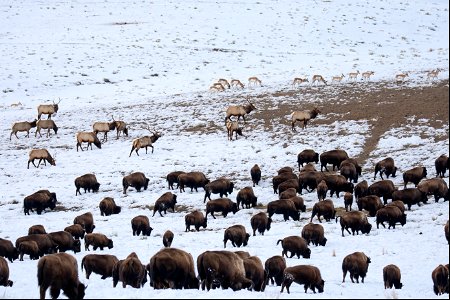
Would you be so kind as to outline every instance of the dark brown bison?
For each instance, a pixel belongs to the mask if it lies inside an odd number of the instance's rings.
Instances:
[[[168,209],[172,209],[173,212],[175,212],[175,204],[177,203],[176,198],[177,200],[177,195],[176,195],[171,192],[166,192],[158,198],[155,202],[155,204],[153,210],[153,217],[157,211],[158,211],[161,217],[163,217],[162,213],[164,210],[164,214],[166,214]]]
[[[399,267],[393,264],[388,264],[390,265],[386,265],[383,269],[383,277],[384,285],[385,289],[394,287],[397,289],[401,289],[403,285],[401,282],[401,272]]]
[[[305,294],[309,287],[315,294],[317,289],[319,293],[323,293],[324,289],[324,285],[325,281],[322,279],[320,271],[317,267],[310,265],[296,265],[298,266],[287,267],[284,271],[284,273],[282,285],[281,292],[283,292],[285,286],[288,293],[290,293],[289,289],[292,283],[293,282],[304,285]]]
[[[133,252],[128,255],[126,259],[121,260],[114,265],[112,274],[113,280],[113,287],[117,286],[118,281],[122,281],[122,287],[125,288],[129,285],[135,288],[140,288],[144,286],[145,282],[147,282],[147,271],[145,266],[141,262],[139,258],[135,252]]]
[[[368,195],[374,195],[378,196],[383,199],[384,206],[385,205],[386,205],[388,199],[392,199],[392,193],[397,190],[398,190],[394,185],[394,184],[391,180],[385,179],[387,180],[382,180],[372,183],[368,188]]]
[[[358,198],[357,203],[359,211],[365,210],[369,212],[369,216],[371,217],[375,217],[376,212],[384,206],[379,196],[374,195],[371,195],[367,196]]]
[[[324,167],[327,172],[328,172],[327,164],[332,164],[333,168],[333,172],[334,171],[336,166],[339,169],[341,162],[349,158],[349,157],[346,151],[344,150],[335,149],[335,150],[326,151],[321,153],[319,158],[320,160],[321,166],[321,170],[322,172]]]
[[[368,195],[368,182],[365,180],[363,180],[355,185],[354,190],[354,194],[356,199],[360,198],[358,197],[363,197],[367,195]]]
[[[199,281],[195,274],[195,267],[193,257],[191,254],[183,250],[175,248],[163,248],[152,256],[149,263],[146,267],[150,278],[150,284],[155,289],[163,289],[167,288],[182,289],[199,289]]]
[[[342,235],[344,238],[344,229],[350,234],[354,235],[359,233],[360,230],[362,234],[366,234],[370,233],[372,226],[368,221],[368,219],[365,213],[360,211],[351,211],[343,213],[341,216],[336,217],[336,224],[339,217],[341,218],[340,221]],[[353,230],[351,233],[349,229]]]
[[[257,198],[254,193],[253,188],[249,186],[248,186],[239,190],[238,194],[237,192],[236,200],[238,209],[241,205],[243,209],[246,208],[255,207],[257,204]]]
[[[367,275],[368,267],[372,260],[363,252],[355,252],[344,257],[342,264],[343,278],[343,282],[345,282],[345,278],[348,271],[349,272],[352,283],[354,283],[354,278],[356,281],[356,283],[359,283],[359,277],[361,277],[361,282],[364,283],[364,279]]]
[[[277,246],[281,241],[282,248],[283,248],[281,256],[286,256],[287,259],[288,255],[288,252],[292,252],[291,253],[289,258],[292,258],[295,254],[299,259],[301,255],[304,259],[305,258],[309,259],[311,254],[311,250],[308,248],[307,241],[303,238],[299,236],[289,236],[284,238],[277,241]]]
[[[266,230],[269,231],[271,226],[272,220],[273,219],[269,218],[265,212],[260,212],[252,216],[250,221],[252,229],[253,229],[253,236],[256,236],[256,229],[262,236]]]
[[[107,254],[88,254],[83,257],[81,264],[81,270],[85,269],[86,275],[86,279],[89,279],[91,273],[99,274],[103,280],[107,278],[112,276],[113,267],[119,260],[115,255]]]
[[[282,199],[278,200],[270,201],[267,205],[267,212],[270,218],[275,214],[282,214],[285,221],[289,220],[290,216],[294,221],[298,221],[300,218],[300,213],[295,206],[294,202],[290,200],[286,199]]]
[[[44,226],[39,224],[37,225],[32,225],[28,230],[28,235],[33,234],[45,234],[47,233]]]
[[[206,218],[209,213],[215,220],[214,212],[222,212],[223,217],[226,217],[229,212],[233,212],[234,215],[238,210],[239,210],[237,204],[228,198],[219,198],[217,199],[211,200],[206,203],[206,212],[205,216]]]
[[[447,242],[449,243],[449,220],[447,220],[446,224],[444,226],[444,231]]]
[[[191,225],[195,227],[196,231],[199,231],[200,227],[206,228],[207,226],[207,218],[203,215],[204,214],[200,211],[197,210],[192,212],[185,215],[185,222],[186,228],[185,232],[186,232],[190,231],[190,227]]]
[[[431,275],[432,277],[433,285],[433,289],[436,295],[441,295],[445,293],[448,293],[449,289],[449,273],[448,264],[447,266],[440,264],[433,270]]]
[[[303,167],[300,170],[300,174],[301,172],[312,171],[317,171],[314,164],[313,163],[309,163],[307,164]]]
[[[286,199],[297,196],[297,192],[296,188],[292,187],[290,188],[289,188],[280,193],[279,194],[279,199]]]
[[[79,215],[74,218],[73,224],[80,224],[84,229],[86,233],[92,233],[95,228],[92,212],[87,212],[86,213]]]
[[[64,228],[64,231],[68,232],[76,239],[83,239],[85,235],[86,232],[82,225],[78,224],[74,224]]]
[[[432,179],[427,179],[420,182],[417,187],[419,190],[424,192],[428,195],[434,195],[435,202],[438,202],[440,198],[444,198],[444,202],[449,200],[449,193],[447,183],[441,178],[430,178]]]
[[[281,183],[290,179],[294,179],[298,180],[298,176],[295,173],[287,171],[285,172],[280,173],[282,174],[277,175],[272,178],[272,182],[274,193],[274,194],[278,193],[278,188]]]
[[[140,192],[143,187],[145,191],[146,189],[147,191],[149,180],[150,179],[146,177],[144,173],[140,172],[135,172],[128,175],[124,176],[122,181],[123,189],[123,194],[126,194],[128,187],[134,187],[138,193],[139,192]]]
[[[15,242],[15,247],[18,248],[18,247],[23,241],[27,241],[30,240],[34,241],[38,244],[39,250],[39,257],[41,257],[45,255],[46,254],[52,254],[57,252],[57,246],[50,237],[46,234],[31,234],[33,235],[29,235],[17,238]]]
[[[398,207],[401,211],[403,213],[404,213],[406,209],[405,210],[405,206],[403,202],[404,201],[399,200],[395,200],[391,202],[386,205],[387,206],[394,206]]]
[[[163,239],[163,243],[164,247],[171,247],[172,242],[174,237],[174,233],[172,231],[168,230],[164,232]]]
[[[376,178],[377,173],[379,173],[382,180],[384,179],[383,176],[384,173],[388,179],[392,174],[392,177],[396,177],[397,168],[395,165],[394,160],[392,157],[388,157],[376,163],[375,166],[374,181]]]
[[[410,182],[414,184],[417,188],[418,183],[424,178],[426,178],[427,174],[427,170],[426,167],[415,167],[413,168],[408,170],[403,173],[404,188],[406,188],[407,184]]]
[[[12,287],[14,282],[9,279],[9,267],[7,261],[2,257],[0,257],[0,285],[2,286],[9,287],[7,286]]]
[[[211,194],[219,194],[222,199],[223,196],[227,196],[226,197],[233,192],[234,187],[234,183],[229,180],[229,179],[224,178],[220,178],[215,180],[214,180],[206,184],[204,188],[205,192],[204,201],[205,204],[207,197],[210,201],[211,199]]]
[[[85,251],[90,251],[89,246],[92,245],[94,251],[98,249],[99,247],[101,251],[102,250],[106,247],[109,249],[113,248],[113,242],[111,239],[107,238],[105,234],[99,233],[87,233],[85,236],[84,240],[85,244]]]
[[[300,188],[298,179],[297,178],[293,178],[284,181],[278,185],[278,194],[279,194],[289,189],[293,188],[298,192],[300,192]]]
[[[304,199],[302,197],[298,196],[294,196],[285,200],[289,200],[293,202],[297,210],[302,212],[306,212],[306,206],[304,204]]]
[[[15,260],[19,258],[19,252],[17,248],[15,247],[11,241],[6,239],[0,238],[0,256],[3,257],[7,258],[11,263]]]
[[[283,173],[293,173],[294,171],[292,167],[288,166],[285,166],[281,168],[277,171],[278,176],[279,175],[281,175]]]
[[[392,198],[393,202],[396,201],[401,201],[406,205],[408,206],[408,210],[411,210],[411,206],[414,205],[419,205],[420,207],[420,202],[427,203],[428,199],[426,192],[423,192],[417,188],[406,188],[406,189],[394,191],[392,194]]]
[[[96,176],[93,174],[85,174],[81,176],[76,178],[74,182],[76,187],[76,195],[80,194],[81,195],[80,189],[83,188],[85,193],[88,191],[89,192],[97,192],[99,191],[100,183],[98,183]]]
[[[262,292],[265,290],[267,273],[264,267],[260,258],[256,256],[251,256],[243,259],[245,271],[245,276],[253,282],[253,289],[258,292]]]
[[[447,169],[449,169],[449,163],[448,156],[444,154],[441,154],[435,161],[435,162],[436,177],[444,177]]]
[[[356,159],[352,158],[348,158],[341,162],[339,169],[341,169],[342,166],[348,163],[350,163],[354,165],[356,169],[357,173],[357,175],[361,176],[362,174],[362,168],[358,163]]]
[[[340,170],[339,168],[340,175],[344,176],[349,182],[353,181],[353,183],[357,183],[359,177],[358,172],[355,165],[352,163],[343,161],[340,165]]]
[[[85,285],[79,281],[78,272],[78,264],[76,258],[70,254],[64,253],[58,253],[47,255],[39,259],[37,266],[37,276],[40,293],[40,298],[41,300],[45,299],[46,290],[50,287],[50,296],[54,299],[58,298],[61,290],[70,299],[83,299],[85,294]]]
[[[321,180],[319,184],[317,186],[317,196],[319,201],[324,200],[326,198],[327,190],[328,192],[328,187],[325,180]]]
[[[267,275],[266,285],[269,285],[269,279],[272,285],[276,283],[277,287],[281,285],[283,280],[283,273],[286,267],[286,259],[280,255],[276,255],[269,258],[265,261],[265,268]]]
[[[325,175],[324,173],[317,171],[305,171],[300,173],[298,177],[299,185],[299,193],[301,194],[303,189],[306,189],[307,192],[311,192],[315,189],[316,189],[319,183],[324,179]]]
[[[330,192],[330,197],[332,197],[334,192],[339,199],[339,193],[342,192],[349,192],[353,193],[354,186],[352,182],[347,182],[347,180],[344,176],[337,174],[328,174],[322,179],[324,179]]]
[[[224,248],[226,248],[226,244],[229,239],[234,247],[247,246],[250,235],[246,231],[245,227],[242,225],[237,224],[229,227],[224,231]]]
[[[75,253],[77,253],[81,251],[81,244],[79,239],[74,239],[72,235],[69,232],[65,231],[58,231],[54,232],[48,233],[48,235],[53,241],[57,246],[59,252],[64,252],[70,250],[74,252]]]
[[[310,222],[312,222],[312,220],[317,214],[317,218],[321,224],[321,220],[320,217],[323,216],[326,221],[330,221],[330,220],[335,218],[335,213],[336,213],[333,201],[331,199],[327,199],[325,200],[316,202],[313,207]]]
[[[151,233],[153,229],[154,228],[150,227],[150,222],[148,217],[144,215],[138,215],[131,220],[131,224],[133,236],[137,235],[138,237],[142,231],[142,236],[150,236]]]
[[[199,172],[195,171],[196,172],[189,172],[184,174],[180,174],[178,177],[178,182],[180,193],[185,191],[185,187],[191,188],[192,193],[194,188],[196,192],[198,192],[198,188],[201,187],[205,190],[205,185],[209,183],[210,181],[205,175],[203,172]]]
[[[377,229],[379,228],[379,224],[381,223],[381,225],[385,228],[384,222],[388,222],[389,226],[388,227],[389,230],[392,226],[394,230],[395,228],[396,223],[400,223],[403,227],[406,223],[406,214],[402,212],[401,211],[398,207],[394,206],[385,206],[377,211],[376,215],[376,219]]]
[[[253,187],[255,187],[255,185],[258,185],[260,180],[261,180],[261,170],[258,164],[255,164],[250,170],[251,178],[253,183]]]
[[[306,164],[311,162],[315,162],[317,164],[319,161],[319,154],[312,149],[304,149],[306,150],[302,150],[297,156],[297,160],[299,169],[299,172],[304,163]]]
[[[99,206],[101,216],[108,216],[114,214],[119,214],[121,211],[121,207],[116,205],[116,204],[113,198],[111,197],[106,197],[100,201]]]
[[[170,190],[174,190],[173,184],[176,183],[177,183],[177,190],[178,188],[178,184],[179,184],[178,180],[178,176],[181,174],[185,174],[187,172],[181,171],[174,171],[167,174],[166,179],[168,183],[168,187]]]
[[[326,239],[324,235],[324,230],[323,226],[319,224],[309,223],[302,228],[301,236],[307,241],[308,245],[312,242],[315,246],[322,245],[320,246],[325,246],[327,241],[327,237]]]
[[[48,190],[40,190],[25,197],[23,205],[25,215],[29,215],[29,211],[33,211],[35,208],[37,213],[39,216],[46,208],[50,208],[52,211],[56,206],[57,199],[56,197],[56,193],[52,192]]]
[[[206,251],[197,256],[197,268],[199,277],[201,282],[202,290],[206,289],[209,290],[214,287],[220,286],[224,289],[230,288],[235,291],[245,288],[251,288],[253,284],[252,280],[246,278],[245,268],[243,260],[238,254],[230,251],[223,250],[221,251]]]
[[[18,247],[19,255],[20,259],[18,260],[23,261],[23,256],[26,255],[24,254],[29,255],[30,260],[36,260],[40,258],[39,253],[39,248],[38,244],[34,241],[30,240],[26,240],[26,241],[21,242]]]
[[[344,201],[345,209],[346,211],[350,211],[352,210],[353,198],[353,194],[348,192],[347,191],[344,195]]]

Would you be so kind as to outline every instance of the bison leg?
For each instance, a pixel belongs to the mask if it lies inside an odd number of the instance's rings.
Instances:
[[[50,288],[50,294],[52,298],[53,299],[57,299],[59,297],[60,293],[60,288],[52,285]]]

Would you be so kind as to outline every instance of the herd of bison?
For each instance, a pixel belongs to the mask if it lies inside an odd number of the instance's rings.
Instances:
[[[327,241],[321,220],[339,222],[342,236],[346,234],[368,234],[373,229],[368,217],[372,217],[377,227],[393,228],[407,223],[405,211],[410,210],[412,206],[431,201],[449,200],[449,189],[444,178],[449,168],[448,155],[436,156],[434,170],[414,166],[400,174],[392,157],[381,158],[374,166],[372,175],[375,182],[369,185],[366,180],[359,180],[362,174],[362,168],[356,159],[349,156],[346,151],[338,149],[318,153],[311,149],[304,149],[297,155],[298,173],[290,167],[282,167],[272,179],[273,192],[280,199],[268,202],[266,209],[252,216],[250,222],[253,232],[248,233],[243,225],[232,225],[224,231],[224,249],[229,241],[233,247],[247,246],[250,235],[263,235],[271,226],[274,214],[282,215],[285,220],[300,221],[300,212],[306,212],[306,207],[301,196],[304,190],[317,193],[317,201],[312,208],[310,222],[302,227],[301,236],[288,236],[276,241],[282,248],[282,254],[268,258],[265,262],[245,251],[220,250],[203,252],[196,259],[187,251],[170,247],[175,234],[168,230],[163,235],[164,248],[153,255],[148,264],[144,265],[134,251],[121,261],[114,254],[86,254],[80,262],[66,251],[81,252],[81,239],[87,251],[113,247],[113,240],[95,231],[93,214],[89,212],[74,217],[73,224],[60,231],[47,233],[43,225],[31,225],[26,236],[19,237],[15,242],[0,238],[0,285],[12,287],[14,282],[9,277],[8,261],[23,260],[25,255],[37,260],[37,276],[41,300],[49,287],[51,298],[57,298],[61,291],[70,299],[82,299],[85,295],[85,285],[79,280],[78,263],[85,272],[87,280],[94,273],[100,275],[102,279],[112,278],[114,288],[120,281],[123,287],[141,288],[148,282],[155,289],[202,289],[229,288],[235,291],[242,289],[261,291],[269,284],[281,286],[281,292],[288,292],[292,283],[304,285],[304,291],[323,292],[325,283],[318,268],[311,265],[300,265],[287,267],[285,258],[299,257],[310,258],[311,252],[309,245],[325,246]],[[204,190],[206,213],[196,210],[185,214],[186,232],[193,229],[200,231],[208,226],[208,215],[215,219],[218,212],[224,217],[239,210],[259,206],[252,187],[248,186],[237,191],[236,202],[227,197],[236,188],[230,178],[208,179],[204,173],[179,171],[169,173],[166,178],[170,190],[159,197],[153,205],[153,215],[176,211],[177,195],[171,191],[185,192],[185,188],[195,191]],[[342,260],[343,283],[348,272],[351,282],[364,282],[371,259],[363,252],[353,252]],[[56,209],[57,194],[48,190],[40,190],[24,198],[23,211],[25,215],[32,213],[40,214]],[[449,292],[449,264],[436,266],[432,273],[433,289],[437,296]],[[122,177],[123,195],[131,186],[138,191],[148,188],[149,180],[143,172],[136,172]],[[389,264],[383,268],[384,288],[402,288],[401,271],[397,265]],[[94,174],[86,174],[75,179],[76,194],[81,194],[80,190],[97,192],[100,186]],[[131,220],[133,235],[150,236],[153,229],[147,216],[139,215]],[[120,213],[121,209],[111,197],[105,197],[99,204],[101,215],[106,216]],[[327,193],[330,197],[343,195],[346,210],[339,214],[332,200],[327,198]],[[250,170],[253,187],[259,184],[262,172],[256,163]],[[402,176],[404,185],[400,189],[388,178]],[[442,230],[448,243],[449,235],[449,220]],[[221,198],[210,199],[214,193]]]

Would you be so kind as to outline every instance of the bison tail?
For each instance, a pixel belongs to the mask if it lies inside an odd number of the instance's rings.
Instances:
[[[81,270],[83,271],[85,259],[85,256],[84,256],[81,262]]]
[[[280,242],[283,243],[283,241],[284,240],[280,239],[277,241],[277,246]]]
[[[41,286],[43,282],[44,278],[43,269],[44,271],[46,259],[44,258],[45,259],[40,259],[38,262],[38,270],[37,272],[38,286]]]

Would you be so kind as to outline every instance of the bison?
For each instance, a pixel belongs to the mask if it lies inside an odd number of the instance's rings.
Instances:
[[[322,215],[326,221],[330,221],[333,218],[335,218],[335,213],[336,213],[333,201],[331,199],[327,199],[325,200],[316,202],[313,207],[310,222],[312,222],[312,220],[317,214],[317,217],[320,223],[322,222],[320,218]]]
[[[253,187],[255,187],[255,185],[258,185],[260,180],[261,180],[261,170],[258,164],[255,164],[250,170],[251,178],[253,183]]]
[[[2,286],[9,287],[7,286],[12,287],[14,282],[9,279],[9,267],[7,261],[2,257],[0,257],[0,285]]]
[[[264,235],[265,230],[269,231],[271,226],[272,220],[273,219],[269,218],[265,212],[260,212],[255,215],[251,217],[250,223],[253,230],[253,236],[256,236],[256,229],[262,235]]]
[[[85,269],[86,275],[86,279],[90,279],[89,278],[92,272],[101,275],[101,279],[105,279],[109,277],[112,277],[112,273],[114,265],[119,261],[115,255],[107,254],[88,254],[83,257],[81,264],[81,270]]]
[[[441,295],[445,293],[448,293],[449,287],[449,272],[448,265],[446,266],[440,264],[433,270],[431,275],[433,283],[433,289],[436,295]]]
[[[205,192],[204,201],[205,204],[207,197],[210,201],[212,197],[210,197],[212,193],[217,194],[219,194],[222,199],[223,195],[227,196],[233,192],[234,187],[234,183],[229,180],[229,179],[224,178],[220,178],[215,180],[214,180],[206,184],[204,188]]]
[[[356,199],[360,198],[358,197],[363,197],[367,195],[368,195],[368,182],[365,180],[363,180],[355,185],[354,190],[354,194]]]
[[[217,199],[208,201],[206,204],[206,211],[205,218],[210,213],[213,218],[216,219],[215,215],[214,217],[214,212],[222,212],[223,217],[226,217],[229,212],[233,212],[234,215],[238,210],[239,210],[237,204],[228,198],[219,198]]]
[[[325,246],[327,241],[327,237],[326,239],[324,235],[324,230],[323,226],[319,224],[309,223],[303,227],[303,228],[301,232],[301,236],[307,241],[308,245],[312,242],[315,246],[322,245],[320,246]]]
[[[375,182],[368,187],[368,195],[375,195],[383,198],[384,205],[386,205],[388,199],[392,199],[392,193],[398,189],[394,186],[394,184],[391,180],[385,179],[387,180],[382,180]]]
[[[168,230],[164,232],[163,239],[163,243],[164,247],[171,247],[172,242],[174,237],[174,233],[172,231]]]
[[[298,176],[294,173],[292,171],[290,172],[284,172],[280,174],[275,176],[272,178],[272,182],[274,193],[275,194],[277,194],[279,185],[285,181],[289,180],[290,179],[294,179],[298,180]]]
[[[286,199],[297,196],[297,192],[296,188],[292,187],[291,188],[287,188],[287,189],[280,193],[279,194],[279,199]]]
[[[348,271],[349,272],[352,283],[354,283],[354,278],[356,281],[356,283],[359,283],[359,277],[361,277],[361,282],[364,283],[364,278],[366,277],[369,265],[371,263],[371,259],[363,252],[355,252],[344,257],[342,264],[343,278],[343,282],[345,282],[345,278]]]
[[[301,194],[304,187],[308,191],[306,192],[311,192],[315,189],[316,189],[319,183],[324,179],[325,175],[324,173],[317,171],[305,171],[300,173],[298,177],[299,183],[299,193]]]
[[[286,259],[280,255],[276,255],[269,258],[265,261],[265,270],[267,274],[266,285],[269,284],[269,279],[272,285],[273,285],[275,282],[278,287],[282,284],[283,278],[283,273],[286,267]]]
[[[309,164],[307,163],[313,162],[318,163],[319,161],[319,154],[312,149],[304,149],[306,150],[302,150],[297,156],[297,161],[299,169],[299,172],[304,163]]]
[[[18,245],[19,256],[19,260],[23,262],[23,257],[25,254],[29,255],[30,260],[36,260],[40,258],[39,251],[39,247],[36,241],[31,240],[27,240],[22,242]]]
[[[111,239],[107,238],[105,234],[99,233],[87,233],[85,236],[84,240],[85,244],[85,251],[90,251],[89,246],[92,244],[94,252],[98,248],[100,248],[100,250],[103,250],[105,246],[109,249],[113,248],[113,242]]]
[[[123,189],[123,194],[126,194],[128,187],[134,187],[138,193],[139,192],[140,192],[142,187],[145,190],[147,190],[149,181],[149,178],[146,177],[144,173],[140,172],[135,172],[128,175],[124,176],[122,181]]]
[[[239,190],[238,194],[237,192],[236,200],[238,208],[241,205],[243,209],[246,208],[255,207],[257,204],[257,198],[254,193],[253,188],[249,186],[248,186]]]
[[[355,165],[352,163],[343,161],[340,165],[339,172],[340,170],[340,175],[344,176],[348,181],[355,183],[357,183],[358,179],[358,172]]]
[[[449,243],[449,220],[447,220],[446,224],[444,226],[444,231],[447,242]]]
[[[121,211],[121,206],[117,206],[113,198],[111,197],[106,197],[100,201],[99,206],[101,216],[108,216],[114,214],[119,214]]]
[[[196,231],[199,231],[200,227],[206,228],[207,226],[207,218],[203,215],[204,214],[200,211],[197,210],[192,212],[185,215],[185,222],[186,228],[185,232],[186,232],[190,231],[190,227],[191,225],[195,227]]]
[[[449,169],[449,163],[448,156],[444,154],[441,154],[435,161],[435,162],[436,177],[444,177],[447,169]]]
[[[326,174],[323,179],[326,183],[327,186],[330,191],[330,197],[332,197],[334,192],[339,199],[339,194],[341,191],[344,192],[353,192],[354,187],[353,183],[349,182],[347,182],[347,180],[344,176],[337,174]]]
[[[392,194],[392,198],[393,202],[396,201],[400,201],[404,203],[404,204],[408,206],[408,210],[411,210],[411,206],[416,204],[420,206],[420,202],[427,203],[428,199],[426,192],[421,191],[417,188],[406,188],[406,189],[394,191]]]
[[[353,194],[349,192],[346,192],[344,195],[344,201],[345,209],[346,211],[350,211],[353,209],[351,209],[353,202]]]
[[[260,291],[262,292],[265,290],[267,273],[259,257],[255,256],[251,256],[243,259],[245,271],[245,276],[253,282],[253,289],[258,292]]]
[[[321,180],[319,184],[317,186],[317,196],[319,201],[324,200],[326,198],[326,194],[328,190],[328,187],[325,180]]]
[[[290,200],[286,199],[279,199],[281,200],[276,200],[272,201],[267,204],[267,212],[270,218],[275,214],[282,214],[285,221],[286,221],[291,217],[294,221],[298,221],[300,218],[300,213],[295,206],[294,202]]]
[[[28,230],[28,235],[33,234],[45,234],[47,233],[43,225],[39,224],[37,225],[32,225]]]
[[[54,232],[48,233],[48,235],[53,241],[57,246],[59,252],[64,252],[70,250],[71,250],[75,253],[77,253],[81,251],[81,244],[79,239],[74,239],[72,235],[69,232],[65,231],[58,231]]]
[[[64,231],[68,232],[76,239],[83,239],[85,235],[86,232],[82,225],[78,224],[74,224],[64,228]]]
[[[343,213],[341,216],[336,217],[336,224],[339,217],[341,218],[340,221],[342,236],[344,238],[344,229],[350,234],[354,235],[359,233],[360,230],[362,234],[366,234],[370,233],[372,226],[368,221],[367,217],[365,213],[360,211],[351,211]],[[351,233],[349,229],[353,230]]]
[[[376,218],[377,230],[379,227],[380,222],[381,224],[385,229],[384,221],[385,223],[385,221],[389,223],[388,229],[390,229],[392,226],[394,230],[395,228],[396,223],[400,223],[403,227],[406,222],[406,214],[400,210],[397,206],[385,206],[377,211],[376,214]]]
[[[294,266],[285,268],[284,273],[282,285],[281,292],[283,292],[285,286],[288,293],[292,282],[299,284],[303,284],[305,292],[306,294],[308,287],[315,293],[316,287],[319,293],[323,293],[324,289],[324,285],[325,281],[322,279],[320,271],[317,267],[310,265],[298,265]]]
[[[444,198],[444,202],[449,200],[449,193],[447,183],[441,178],[430,178],[432,179],[427,179],[420,182],[417,187],[420,191],[424,192],[428,195],[434,195],[434,198],[436,203],[438,202],[440,198]]]
[[[17,248],[15,247],[11,241],[6,239],[0,238],[0,256],[3,257],[7,258],[11,263],[15,260],[19,258],[19,252]]]
[[[80,224],[83,228],[85,231],[85,233],[92,233],[95,228],[92,212],[86,212],[86,213],[79,215],[74,218],[73,224]]]
[[[145,266],[141,262],[139,258],[135,252],[133,252],[128,255],[126,259],[118,261],[113,267],[112,278],[113,276],[113,287],[117,286],[118,281],[122,281],[122,287],[125,288],[129,285],[135,288],[142,288],[147,280],[147,271]]]
[[[52,254],[57,252],[57,244],[47,235],[49,234],[32,234],[34,235],[29,235],[17,238],[15,242],[15,246],[18,250],[19,245],[24,241],[34,241],[38,244],[39,250],[39,257],[41,257],[45,255],[46,254]]]
[[[332,164],[334,172],[336,166],[339,170],[339,168],[342,161],[349,158],[348,153],[344,150],[336,149],[334,150],[326,151],[320,154],[321,171],[323,171],[323,167],[328,172],[327,164]]]
[[[52,192],[48,190],[40,190],[30,195],[25,197],[23,205],[25,215],[29,215],[29,212],[34,210],[35,208],[38,215],[40,215],[46,208],[50,208],[52,211],[56,206],[57,199],[56,197],[56,193]]]
[[[283,248],[281,256],[286,256],[287,259],[288,255],[288,252],[292,252],[291,253],[289,258],[292,258],[295,254],[299,259],[301,255],[304,258],[310,259],[311,251],[308,247],[307,242],[303,237],[297,236],[289,236],[284,238],[277,241],[277,246],[281,241],[282,248]]]
[[[426,167],[415,167],[413,168],[408,170],[403,173],[404,188],[406,188],[407,184],[410,182],[414,184],[417,188],[418,183],[424,178],[426,178],[427,174],[427,170]]]
[[[175,212],[175,204],[177,203],[176,198],[177,200],[177,195],[176,195],[171,192],[166,192],[157,199],[154,206],[153,211],[153,215],[151,216],[154,216],[157,211],[158,211],[161,217],[163,217],[162,212],[163,210],[165,215],[167,213],[167,209],[172,209],[173,212]]]
[[[194,188],[196,192],[198,192],[198,188],[201,187],[205,190],[206,183],[207,185],[210,181],[203,172],[199,172],[195,171],[194,172],[190,172],[178,175],[178,182],[180,193],[185,191],[185,187],[189,187],[191,190],[192,193]]]
[[[395,178],[396,176],[397,168],[395,165],[394,160],[392,157],[388,157],[376,163],[375,166],[374,181],[376,178],[376,176],[379,171],[379,173],[382,180],[384,180],[383,175],[384,173],[388,179],[390,175]]]
[[[237,225],[239,224],[228,227],[225,231],[224,234],[224,248],[226,248],[226,244],[229,239],[234,247],[247,246],[250,235],[246,231],[245,227],[242,225]]]
[[[176,183],[177,183],[177,190],[178,188],[178,184],[179,184],[178,180],[178,176],[181,174],[185,174],[187,172],[181,171],[174,171],[167,174],[166,179],[168,183],[168,188],[172,190],[174,189],[173,184]]]
[[[93,174],[86,174],[76,178],[74,182],[75,182],[76,190],[76,195],[80,194],[81,195],[80,189],[83,188],[85,193],[87,192],[85,191],[92,192],[98,192],[99,190],[100,184],[97,180],[95,175]]]
[[[367,196],[358,198],[357,203],[359,211],[366,210],[369,212],[369,216],[371,217],[375,217],[376,212],[384,206],[379,196],[374,195],[371,195]]]
[[[399,267],[393,264],[388,264],[390,265],[386,265],[383,269],[383,277],[384,285],[385,289],[394,287],[397,289],[401,289],[403,285],[401,282],[401,273]]]
[[[147,216],[143,215],[140,215],[135,217],[131,220],[131,224],[133,236],[137,235],[138,237],[142,231],[142,235],[146,236],[150,236],[151,233],[153,229],[154,228],[150,227],[150,222]]]

